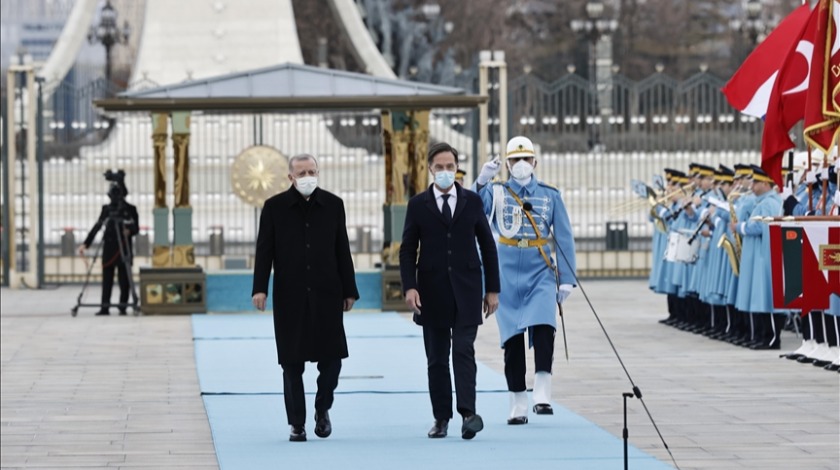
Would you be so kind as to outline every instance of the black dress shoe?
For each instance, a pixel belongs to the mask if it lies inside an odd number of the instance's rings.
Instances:
[[[483,421],[480,415],[474,414],[464,419],[461,431],[462,433],[462,438],[468,440],[474,438],[477,433],[483,429]]]
[[[518,417],[513,417],[508,419],[507,422],[508,425],[523,425],[528,423],[528,418],[525,416],[520,416]]]
[[[306,433],[305,429],[303,425],[292,425],[290,435],[289,440],[293,442],[303,442],[307,440]]]
[[[127,314],[126,310],[119,310],[119,315],[123,316],[127,315]]]
[[[327,411],[320,413],[316,411],[315,416],[316,425],[314,431],[316,435],[321,438],[325,438],[329,436],[332,430],[331,426],[331,422]]]
[[[840,370],[840,364],[835,363],[831,363],[831,364],[825,366],[824,369],[831,371],[835,371]]]
[[[109,312],[106,310],[101,310],[94,315],[99,316],[105,316],[109,315]]]
[[[787,354],[783,354],[779,355],[780,358],[784,358],[790,360],[795,360],[803,356],[802,354],[794,353],[785,353]]]
[[[553,410],[550,404],[534,404],[533,409],[534,413],[538,415],[554,415]]]
[[[443,419],[441,420],[436,420],[433,426],[428,433],[428,438],[443,438],[447,436],[448,428],[448,420]]]

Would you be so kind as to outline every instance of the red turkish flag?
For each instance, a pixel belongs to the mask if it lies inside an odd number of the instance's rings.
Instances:
[[[821,0],[815,8],[818,18],[814,39],[814,51],[811,66],[805,112],[804,135],[808,143],[828,154],[840,134],[840,108],[835,107],[838,103],[837,97],[838,85],[840,85],[840,43],[838,43],[837,28],[840,17],[840,3],[836,0]]]
[[[820,9],[816,8],[811,14],[808,21],[786,56],[774,85],[767,111],[762,138],[762,168],[780,187],[782,183],[781,171],[783,153],[795,146],[788,133],[793,126],[804,118],[806,99],[810,81],[809,76],[814,49],[813,39],[817,30]]]

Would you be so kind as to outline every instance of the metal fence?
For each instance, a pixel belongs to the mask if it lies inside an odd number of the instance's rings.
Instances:
[[[577,243],[581,276],[639,276],[648,273],[651,226],[644,211],[616,214],[611,209],[633,198],[629,183],[633,179],[648,181],[664,167],[685,168],[693,161],[709,164],[759,163],[761,122],[740,116],[729,107],[719,90],[724,81],[703,72],[681,83],[659,73],[636,83],[616,76],[609,106],[600,106],[591,83],[572,73],[549,84],[529,74],[509,83],[509,135],[527,134],[540,148],[537,177],[561,189],[570,214]],[[272,145],[288,156],[305,152],[318,155],[322,171],[321,186],[341,196],[346,202],[348,230],[358,267],[373,267],[378,263],[383,233],[384,172],[378,111],[313,114],[192,114],[190,154],[193,225],[197,262],[210,269],[250,266],[259,209],[243,203],[231,190],[229,169],[236,156],[249,145]],[[82,281],[87,271],[84,263],[72,254],[106,202],[107,183],[101,175],[109,168],[122,168],[127,172],[128,200],[139,208],[141,232],[137,245],[138,265],[149,265],[151,215],[153,200],[151,120],[148,115],[126,114],[103,116],[90,106],[91,100],[107,92],[100,81],[79,89],[57,88],[44,107],[44,279],[46,283]],[[472,112],[447,112],[432,115],[432,139],[458,140],[467,170],[477,168],[470,139],[474,129]],[[33,214],[16,212],[18,229],[25,230]],[[17,195],[3,195],[2,206],[29,198],[19,190]],[[8,267],[9,234],[3,233],[3,265]],[[23,161],[17,161],[18,176],[33,174]],[[30,249],[18,232],[13,241],[19,248]]]

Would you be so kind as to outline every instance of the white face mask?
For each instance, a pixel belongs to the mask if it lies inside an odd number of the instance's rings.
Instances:
[[[520,160],[509,169],[513,178],[519,180],[523,180],[528,178],[532,175],[534,167],[531,164],[524,160]]]
[[[306,177],[295,178],[295,186],[299,193],[305,197],[310,196],[318,186],[318,178],[314,176],[306,176]]]
[[[455,181],[455,171],[439,171],[434,174],[435,182],[439,187],[443,189],[447,189],[451,187]]]

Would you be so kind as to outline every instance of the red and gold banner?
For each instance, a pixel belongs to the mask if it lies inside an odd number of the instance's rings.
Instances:
[[[840,107],[838,107],[838,92],[840,85],[840,47],[836,46],[838,40],[837,31],[837,22],[840,17],[840,3],[836,0],[820,0],[815,9],[818,18],[812,40],[813,54],[810,64],[809,82],[807,90],[804,119],[804,137],[809,144],[828,154],[840,135]]]
[[[840,218],[817,220],[808,220],[804,217],[797,220],[770,223],[770,247],[774,308],[786,310],[801,310],[806,313],[812,310],[824,310],[829,308],[829,297],[832,293],[840,295]]]

